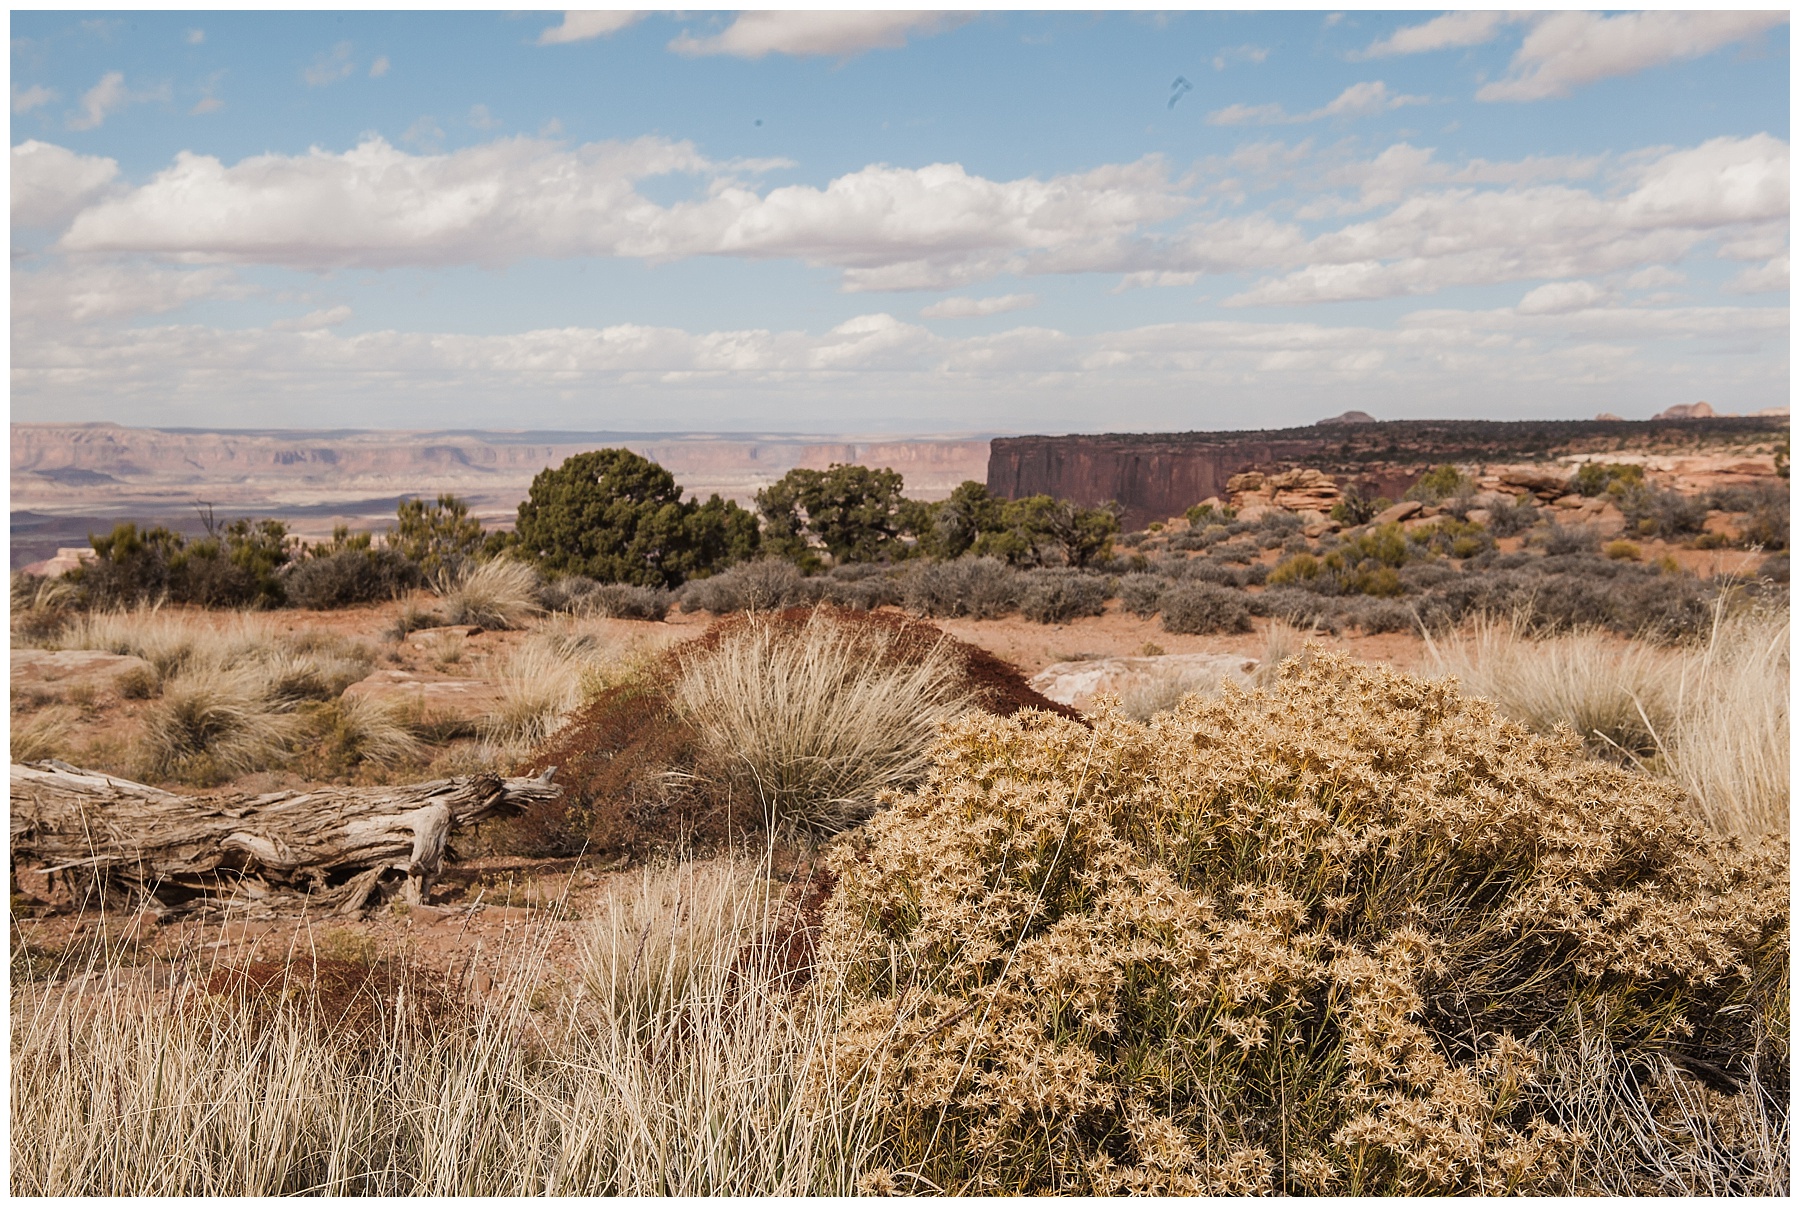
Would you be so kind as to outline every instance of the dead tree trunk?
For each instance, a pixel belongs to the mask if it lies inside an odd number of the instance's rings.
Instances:
[[[447,840],[454,830],[485,818],[558,797],[562,790],[549,782],[554,767],[537,778],[503,778],[485,774],[392,787],[334,787],[254,795],[223,793],[189,796],[53,761],[11,766],[11,847],[15,884],[33,896],[61,896],[64,889],[128,890],[168,897],[210,893],[234,877],[254,896],[287,891],[306,893],[312,904],[348,914],[397,889],[410,901],[421,901],[441,869]]]

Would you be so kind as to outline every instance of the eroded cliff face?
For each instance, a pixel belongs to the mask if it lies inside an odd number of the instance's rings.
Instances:
[[[1398,497],[1435,463],[1510,464],[1625,450],[1650,454],[1735,448],[1762,449],[1788,433],[1785,416],[1639,421],[1389,421],[1264,431],[1004,437],[991,441],[987,480],[990,492],[1010,498],[1046,493],[1091,507],[1113,500],[1122,506],[1127,531],[1176,515],[1206,498],[1228,498],[1227,481],[1237,474],[1309,467],[1328,473],[1368,497]]]

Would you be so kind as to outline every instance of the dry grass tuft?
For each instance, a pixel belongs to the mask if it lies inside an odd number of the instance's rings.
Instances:
[[[1547,735],[1566,725],[1582,738],[1589,751],[1672,779],[1686,790],[1695,811],[1720,832],[1746,834],[1787,833],[1789,796],[1788,767],[1789,619],[1786,610],[1749,610],[1730,615],[1720,609],[1704,646],[1664,648],[1590,631],[1534,640],[1521,623],[1480,623],[1467,635],[1427,641],[1439,672],[1455,674],[1472,693],[1494,701],[1508,715]]]
[[[10,730],[10,750],[13,763],[30,762],[60,757],[66,753],[64,741],[70,729],[80,718],[80,709],[64,706],[52,706],[22,716],[14,712]]]
[[[1673,724],[1659,731],[1659,746],[1668,774],[1685,788],[1702,818],[1722,833],[1787,835],[1789,823],[1789,759],[1790,621],[1786,609],[1717,616],[1706,645],[1685,657],[1676,691]]]
[[[271,695],[269,681],[251,668],[222,669],[202,665],[165,680],[160,698],[145,708],[142,749],[146,773],[206,785],[279,764],[307,728],[288,702]]]
[[[500,706],[482,722],[483,733],[499,762],[522,756],[554,733],[574,710],[609,684],[635,661],[635,654],[566,622],[549,624],[527,636],[500,667],[496,677],[504,695]]]
[[[293,998],[272,998],[249,1010],[234,997],[196,997],[177,1010],[114,967],[96,969],[108,991],[90,995],[73,982],[15,986],[12,1031],[12,1191],[29,1195],[265,1195],[306,1193],[396,1195],[839,1195],[853,1192],[863,1172],[867,1119],[852,1101],[825,1102],[807,1092],[825,1071],[834,1005],[828,992],[803,1000],[780,992],[776,969],[731,947],[767,894],[695,887],[750,882],[743,872],[678,867],[642,878],[620,916],[656,927],[676,916],[678,933],[664,948],[685,952],[679,1005],[667,1009],[655,995],[533,999],[547,972],[543,931],[501,957],[502,994],[447,1017],[425,1039],[393,1014],[353,1036],[335,1032]]]
[[[313,713],[310,720],[322,739],[327,758],[348,766],[366,764],[389,769],[423,762],[426,750],[417,733],[415,721],[406,708],[389,702],[364,696],[335,699]]]
[[[941,725],[969,708],[961,663],[952,646],[941,642],[913,658],[896,656],[904,637],[896,627],[845,624],[832,609],[820,607],[795,631],[765,617],[750,615],[716,641],[685,652],[669,696],[676,713],[695,730],[711,764],[702,774],[718,778],[780,828],[833,834],[871,814],[883,792],[910,786],[925,772],[928,747]]]
[[[479,563],[464,571],[442,594],[446,624],[474,624],[489,629],[511,629],[520,627],[543,612],[539,597],[540,583],[537,571],[525,563],[503,557]]]

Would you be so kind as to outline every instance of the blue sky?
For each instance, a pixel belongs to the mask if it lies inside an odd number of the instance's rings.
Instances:
[[[13,13],[13,418],[201,426],[560,428],[904,433],[1222,428],[1303,423],[1356,406],[1382,417],[1647,415],[1679,401],[1743,412],[1788,402],[1788,27],[1784,13],[577,13]]]

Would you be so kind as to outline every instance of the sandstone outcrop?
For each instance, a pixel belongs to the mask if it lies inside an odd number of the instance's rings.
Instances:
[[[1235,655],[1197,653],[1137,657],[1120,657],[1064,662],[1051,665],[1030,679],[1030,687],[1054,701],[1086,710],[1100,694],[1110,694],[1129,701],[1133,695],[1172,682],[1180,690],[1213,690],[1227,680],[1247,687],[1258,660]]]

